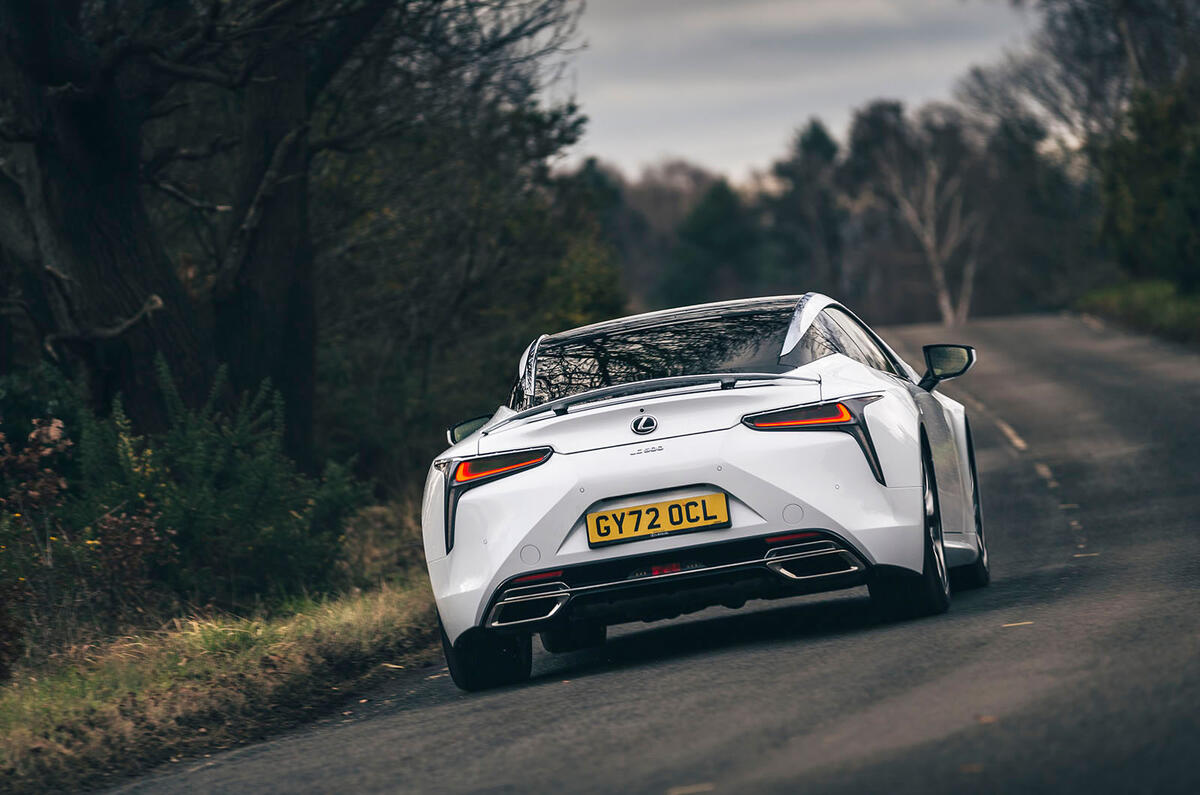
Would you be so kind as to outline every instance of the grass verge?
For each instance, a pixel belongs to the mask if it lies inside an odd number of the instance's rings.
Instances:
[[[431,594],[423,581],[409,585],[390,586],[365,594],[296,603],[287,616],[274,618],[215,617],[180,620],[157,632],[131,636],[78,650],[37,670],[18,671],[11,682],[0,689],[0,791],[38,791],[93,788],[174,758],[227,747],[289,727],[345,698],[345,691],[385,667],[429,649],[436,634]]]
[[[1147,281],[1130,283],[1093,291],[1082,297],[1077,304],[1078,309],[1113,321],[1125,327],[1154,334],[1164,338],[1192,345],[1200,345],[1200,295],[1181,295],[1176,286],[1167,281]]]

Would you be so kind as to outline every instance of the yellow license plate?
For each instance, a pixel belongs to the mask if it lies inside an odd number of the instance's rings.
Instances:
[[[589,545],[594,547],[680,532],[725,527],[730,525],[727,497],[724,493],[715,493],[587,514],[586,519]]]

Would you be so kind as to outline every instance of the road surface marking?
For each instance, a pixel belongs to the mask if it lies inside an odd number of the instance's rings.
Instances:
[[[1080,505],[1073,503],[1062,503],[1057,507],[1061,510],[1078,509]]]
[[[1012,426],[999,417],[978,399],[959,388],[956,392],[963,403],[967,405],[973,410],[985,416],[995,424],[1013,448],[1020,452],[1028,450],[1028,445]]]
[[[1095,552],[1089,553],[1077,553],[1072,556],[1076,558],[1091,557],[1097,556],[1101,553]]]
[[[998,417],[993,416],[993,420],[997,426],[1006,437],[1012,446],[1019,451],[1025,451],[1029,448],[1027,444],[1008,423]]]
[[[1031,625],[1035,623],[1034,621],[1023,621],[1019,622],[1014,622],[1001,625],[1006,628],[1011,627],[1023,626],[1027,625]]]
[[[1048,465],[1039,461],[1034,464],[1035,473],[1045,481],[1048,488],[1057,488],[1059,485],[1058,481],[1055,479],[1052,471]]]
[[[673,787],[666,790],[666,795],[694,795],[698,793],[703,793],[715,791],[715,785],[711,783],[700,783],[698,784],[688,785]]]

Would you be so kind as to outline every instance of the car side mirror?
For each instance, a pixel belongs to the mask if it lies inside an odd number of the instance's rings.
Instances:
[[[456,444],[472,434],[483,426],[494,416],[490,414],[477,417],[449,426],[446,430],[446,437],[450,445]]]
[[[942,381],[955,378],[964,374],[972,367],[976,360],[975,349],[970,346],[951,344],[924,345],[923,351],[927,369],[919,383],[920,388],[931,391]]]

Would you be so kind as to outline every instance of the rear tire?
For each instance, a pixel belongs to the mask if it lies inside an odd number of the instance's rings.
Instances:
[[[974,521],[979,547],[979,557],[970,565],[956,568],[951,571],[954,588],[965,590],[986,587],[990,582],[990,564],[983,524],[979,486],[973,441],[968,423],[966,431],[969,465],[973,489]]]
[[[566,653],[603,645],[606,640],[607,626],[601,623],[591,622],[573,622],[561,628],[547,630],[540,633],[541,641],[543,646],[547,652],[557,654]]]
[[[466,691],[478,691],[523,682],[530,678],[532,659],[532,639],[530,634],[508,635],[489,633],[481,629],[468,630],[455,644],[451,644],[439,619],[439,629],[444,653],[452,679],[459,688]]]
[[[927,443],[922,438],[922,488],[924,512],[924,546],[923,571],[921,575],[876,575],[868,585],[872,603],[884,619],[893,620],[930,616],[946,612],[950,604],[950,590],[948,573],[946,567],[936,483]]]

